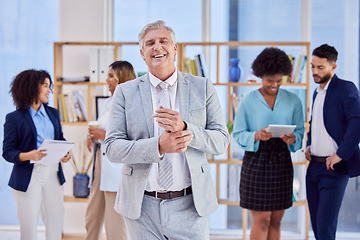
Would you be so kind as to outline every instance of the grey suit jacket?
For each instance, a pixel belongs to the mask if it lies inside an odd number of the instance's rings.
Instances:
[[[124,163],[122,170],[122,175],[115,205],[117,212],[131,219],[136,219],[140,217],[143,198],[148,173],[152,164],[160,162],[158,147],[158,137],[154,137],[154,129],[153,108],[150,84],[148,74],[134,80],[118,85],[115,91],[105,138],[106,153],[110,161]],[[217,201],[210,173],[209,165],[206,158],[205,153],[220,154],[226,150],[230,139],[216,91],[212,83],[207,79],[184,73],[178,72],[178,83],[179,111],[183,120],[187,123],[187,129],[193,133],[193,139],[185,153],[186,159],[189,167],[195,208],[200,216],[209,215],[217,209]]]

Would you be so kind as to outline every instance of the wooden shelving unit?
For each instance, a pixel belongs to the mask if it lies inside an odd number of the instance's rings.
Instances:
[[[57,97],[62,91],[63,86],[67,85],[74,86],[87,86],[87,111],[88,119],[92,120],[91,119],[92,108],[93,108],[91,99],[91,95],[92,87],[106,85],[106,82],[62,82],[58,80],[63,76],[63,52],[65,47],[70,46],[114,46],[114,61],[121,58],[122,46],[137,45],[139,44],[136,42],[54,42],[54,88],[53,92],[54,96],[54,104],[55,108],[58,108],[58,99]],[[67,124],[81,124],[81,123],[68,123],[64,123]],[[83,125],[88,123],[82,123]]]

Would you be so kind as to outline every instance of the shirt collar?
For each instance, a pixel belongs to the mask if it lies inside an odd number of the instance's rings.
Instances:
[[[316,92],[317,90],[317,94],[318,93],[326,92],[330,83],[332,80],[331,78],[327,83],[323,89],[319,86],[321,85],[318,86]]]
[[[29,111],[32,118],[33,117],[37,114],[41,115],[39,116],[44,116],[46,115],[46,111],[44,106],[45,105],[41,104],[39,110],[39,111],[34,110],[32,107],[29,107]]]
[[[172,87],[175,83],[177,80],[177,70],[175,70],[173,74],[167,79],[164,81],[166,82]],[[149,79],[151,84],[156,88],[160,82],[164,82],[153,75],[149,72]]]

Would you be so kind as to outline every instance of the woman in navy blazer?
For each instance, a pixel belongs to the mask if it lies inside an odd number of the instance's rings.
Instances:
[[[62,131],[58,111],[51,107],[47,106],[49,95],[51,91],[52,83],[50,76],[46,71],[27,70],[18,74],[11,83],[11,93],[17,109],[6,116],[6,121],[4,125],[3,156],[5,160],[14,164],[8,185],[14,189],[14,197],[16,201],[21,233],[21,239],[37,239],[37,224],[39,215],[41,211],[43,221],[46,228],[46,235],[48,240],[53,239],[61,239],[64,209],[63,204],[63,194],[62,185],[65,181],[64,175],[62,170],[61,163],[50,165],[43,165],[35,163],[30,163],[30,160],[39,161],[46,155],[46,150],[37,150],[41,143],[46,139],[65,140]],[[70,155],[68,154],[61,159],[61,162],[66,162],[70,159]]]

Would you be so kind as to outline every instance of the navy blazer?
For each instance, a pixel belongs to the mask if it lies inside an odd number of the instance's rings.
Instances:
[[[9,162],[14,163],[13,169],[9,181],[9,186],[20,191],[27,191],[28,186],[31,178],[34,164],[30,163],[30,161],[19,161],[19,154],[22,152],[26,152],[37,149],[37,134],[35,126],[31,116],[28,110],[20,110],[18,109],[6,115],[6,120],[4,126],[3,155],[4,159]],[[54,126],[54,132],[55,140],[65,140],[63,134],[60,122],[58,111],[54,108],[45,105],[45,109],[50,119]],[[64,184],[65,180],[61,164],[60,162],[58,174],[60,184]]]
[[[344,160],[348,172],[351,177],[360,176],[360,152],[359,148],[360,136],[360,101],[359,92],[354,83],[340,79],[335,75],[334,75],[328,87],[325,98],[323,109],[323,117],[326,130],[338,145],[337,155]],[[311,123],[308,135],[307,146],[311,145]],[[313,99],[314,103],[317,93],[315,89]]]

